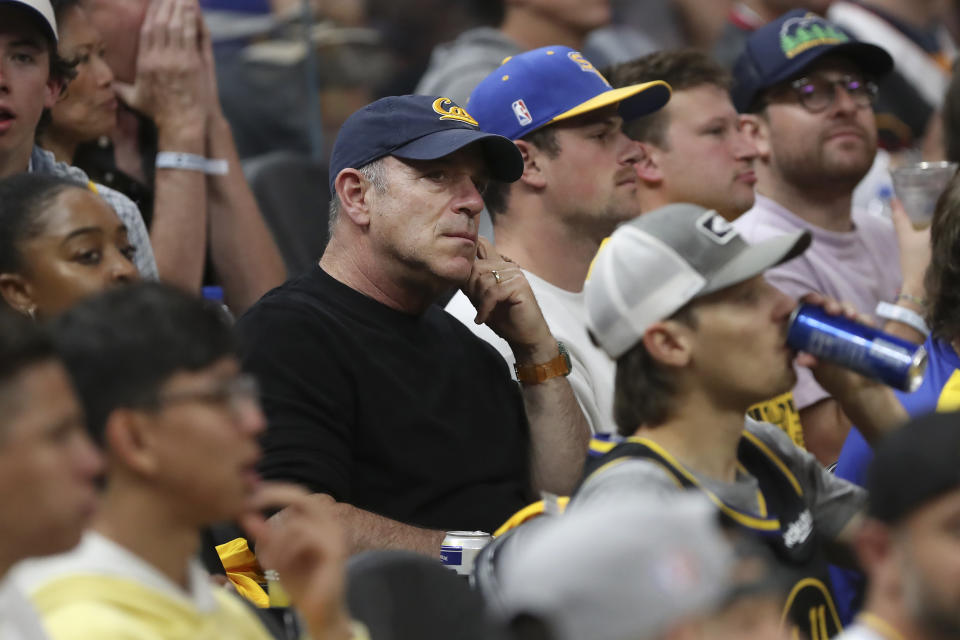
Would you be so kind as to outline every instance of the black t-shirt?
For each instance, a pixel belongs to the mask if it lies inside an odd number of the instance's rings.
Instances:
[[[260,470],[265,478],[292,481],[356,506],[405,523],[433,528],[493,531],[510,515],[530,501],[529,432],[519,388],[510,377],[501,356],[436,305],[417,317],[396,311],[348,287],[317,267],[267,294],[238,321],[246,369],[258,376],[269,426],[263,438],[264,456]]]

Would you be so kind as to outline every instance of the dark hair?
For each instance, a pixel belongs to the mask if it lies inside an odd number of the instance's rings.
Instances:
[[[70,188],[85,188],[80,185],[67,179],[45,175],[21,173],[0,180],[0,273],[22,272],[24,266],[20,249],[23,242],[39,235],[43,231],[42,214],[63,191]]]
[[[674,91],[688,90],[705,85],[711,85],[728,92],[732,82],[730,73],[704,53],[693,49],[654,52],[638,59],[613,66],[605,75],[616,88],[659,80],[667,82]],[[669,122],[667,110],[661,109],[653,113],[624,123],[624,132],[632,139],[651,143],[662,147],[665,143],[665,135]]]
[[[76,73],[77,60],[67,60],[60,56],[58,49],[55,49],[51,55],[51,76],[62,80],[65,84],[76,77]],[[56,21],[61,32],[61,37],[66,15],[69,9],[82,7],[80,0],[51,0],[51,4],[54,11]]]
[[[491,180],[483,196],[484,202],[492,220],[497,215],[505,212],[508,206],[511,183]],[[556,137],[556,130],[553,125],[546,125],[519,138],[530,143],[542,150],[548,157],[553,158],[557,157],[561,150]]]
[[[945,99],[942,111],[944,126],[944,140],[947,159],[954,162],[960,162],[960,64],[955,63],[952,76],[945,95]]]
[[[506,5],[505,0],[467,0],[465,6],[469,14],[482,25],[494,27],[499,27],[503,22],[505,17]]]
[[[960,337],[960,174],[956,174],[952,179],[938,201],[930,230],[931,240],[931,260],[925,275],[925,288],[929,299],[927,313],[931,332],[937,337],[948,340]]]
[[[110,414],[117,408],[149,408],[155,405],[160,388],[177,372],[200,371],[225,357],[238,354],[235,336],[221,310],[186,292],[168,285],[153,282],[128,285],[82,301],[57,319],[54,324],[54,337],[84,407],[90,432],[95,441],[102,444],[105,425]]]
[[[0,400],[7,400],[8,393],[18,380],[23,371],[34,365],[57,359],[53,343],[47,331],[39,327],[24,317],[9,310],[0,309]],[[2,401],[0,413],[3,417],[0,421],[0,425],[13,414],[12,407]],[[0,439],[6,429],[0,426]],[[16,393],[8,394],[15,398]]]
[[[676,386],[675,373],[654,359],[641,341],[617,359],[614,389],[614,415],[619,435],[626,437],[633,435],[639,426],[655,427],[665,422],[672,412],[675,400]],[[697,326],[695,306],[688,304],[668,318],[693,328]]]

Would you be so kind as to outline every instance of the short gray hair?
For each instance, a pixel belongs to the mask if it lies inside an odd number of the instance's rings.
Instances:
[[[361,167],[357,170],[374,188],[379,193],[383,193],[387,188],[386,170],[383,158],[379,158]],[[335,190],[331,195],[328,211],[328,227],[329,237],[333,236],[334,230],[339,217],[341,202]]]

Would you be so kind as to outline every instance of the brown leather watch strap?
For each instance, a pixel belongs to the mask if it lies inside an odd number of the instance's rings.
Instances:
[[[514,365],[515,370],[518,381],[524,384],[539,384],[553,377],[566,376],[571,372],[571,364],[567,350],[564,344],[558,341],[558,347],[559,353],[556,357],[545,363],[534,365]]]

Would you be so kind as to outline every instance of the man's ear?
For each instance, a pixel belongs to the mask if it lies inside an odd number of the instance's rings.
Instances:
[[[0,295],[7,304],[15,310],[25,315],[28,315],[37,308],[33,298],[33,289],[27,280],[24,279],[22,275],[14,273],[2,273],[0,276]]]
[[[638,142],[639,154],[634,166],[637,176],[645,183],[652,186],[656,186],[662,183],[664,178],[660,160],[661,150],[653,144],[642,142]]]
[[[646,329],[643,336],[643,343],[650,356],[664,365],[678,368],[686,366],[692,360],[692,342],[689,332],[689,328],[676,321],[667,320],[655,323]]]
[[[764,116],[757,114],[741,114],[738,119],[738,124],[742,133],[748,137],[753,142],[757,149],[760,159],[764,161],[768,161],[770,156],[769,131],[769,124]]]
[[[373,187],[358,170],[351,168],[344,168],[336,177],[334,183],[335,190],[341,204],[340,211],[352,220],[355,225],[366,228],[370,222],[369,194]]]
[[[144,476],[153,476],[161,464],[155,448],[155,440],[151,415],[142,410],[127,408],[117,408],[108,416],[104,429],[104,446],[110,457],[117,459],[122,465],[135,471]]]
[[[543,171],[543,163],[545,156],[540,148],[530,142],[520,139],[514,141],[521,153],[524,163],[524,170],[519,181],[535,189],[543,189],[546,185],[546,177]]]

